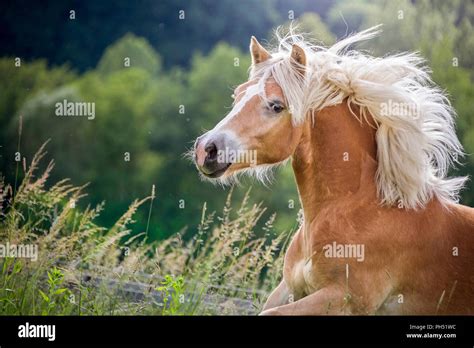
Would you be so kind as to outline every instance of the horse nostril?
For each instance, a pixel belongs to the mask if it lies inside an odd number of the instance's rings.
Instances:
[[[213,142],[206,144],[205,150],[207,153],[207,160],[215,160],[217,157],[217,148],[214,142]]]

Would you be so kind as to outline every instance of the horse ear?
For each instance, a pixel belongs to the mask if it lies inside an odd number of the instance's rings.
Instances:
[[[250,51],[252,59],[252,65],[254,65],[265,61],[271,57],[270,53],[262,46],[260,44],[254,36],[251,37],[250,47]]]
[[[303,49],[299,46],[295,44],[292,47],[291,55],[291,59],[294,66],[297,70],[299,72],[303,75],[304,75],[306,66],[306,55]]]

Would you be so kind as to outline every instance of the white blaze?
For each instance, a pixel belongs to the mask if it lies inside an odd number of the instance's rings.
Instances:
[[[264,93],[264,83],[258,82],[252,85],[251,85],[246,89],[245,93],[241,99],[235,104],[233,108],[226,117],[221,120],[214,128],[212,132],[213,132],[221,128],[231,119],[240,113],[244,109],[246,105],[254,96],[263,95]]]

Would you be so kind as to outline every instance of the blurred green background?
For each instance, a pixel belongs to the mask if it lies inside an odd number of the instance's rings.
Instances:
[[[445,1],[440,0],[386,1],[270,0],[122,1],[49,1],[45,3],[30,1],[3,2],[0,6],[0,120],[0,170],[9,182],[14,182],[20,115],[22,119],[20,154],[28,163],[40,145],[49,138],[48,153],[56,162],[52,182],[68,177],[77,185],[89,182],[88,195],[81,204],[106,202],[106,209],[100,218],[103,225],[111,225],[127,208],[133,199],[150,195],[152,184],[157,187],[149,234],[154,239],[162,239],[184,229],[191,230],[200,222],[202,203],[207,202],[208,210],[220,210],[229,190],[201,182],[193,165],[182,156],[198,135],[214,126],[230,109],[232,88],[246,80],[250,59],[248,53],[249,37],[254,34],[262,43],[272,43],[272,32],[278,26],[297,20],[300,30],[328,45],[349,33],[380,23],[384,24],[382,36],[366,44],[364,48],[377,55],[412,50],[420,51],[432,69],[434,80],[447,91],[458,114],[458,134],[468,154],[474,153],[474,88],[472,82],[474,74],[474,2],[461,0]],[[274,184],[266,188],[249,180],[233,190],[236,201],[253,185],[251,198],[267,207],[267,214],[277,213],[276,230],[284,231],[295,227],[299,204],[291,168],[287,166],[276,174]],[[63,100],[95,102],[95,119],[55,116],[55,103]],[[474,157],[469,155],[463,160],[465,165],[452,173],[464,175],[474,173]],[[474,185],[470,182],[462,197],[463,204],[474,205]],[[137,217],[137,233],[145,229],[148,211],[145,207]],[[124,66],[124,58],[130,58],[130,67]]]

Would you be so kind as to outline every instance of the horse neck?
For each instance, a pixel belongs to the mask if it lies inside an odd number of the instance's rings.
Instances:
[[[375,196],[376,147],[375,130],[364,121],[360,122],[350,111],[346,103],[320,110],[314,117],[314,124],[311,117],[307,117],[302,132],[301,140],[295,151],[292,162],[298,188],[304,212],[305,223],[310,223],[324,206],[330,202],[342,199],[358,191],[362,184],[365,192],[371,193]],[[359,112],[354,106],[353,111]]]

